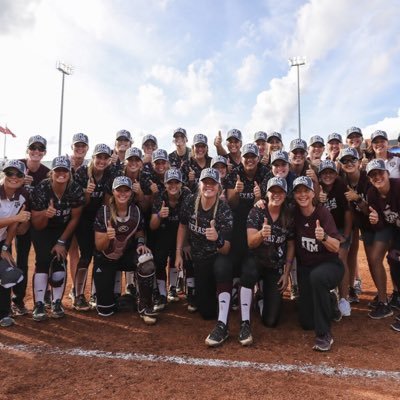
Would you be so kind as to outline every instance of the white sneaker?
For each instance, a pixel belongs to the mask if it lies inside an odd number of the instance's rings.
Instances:
[[[338,303],[338,307],[342,315],[347,317],[351,315],[351,307],[349,301],[344,298],[341,298]]]

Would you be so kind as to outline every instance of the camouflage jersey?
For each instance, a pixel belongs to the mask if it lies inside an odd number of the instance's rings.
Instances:
[[[280,269],[282,274],[286,259],[287,247],[287,242],[290,240],[294,240],[294,225],[293,218],[288,208],[287,211],[290,215],[286,215],[287,222],[286,227],[282,226],[282,217],[280,216],[276,221],[272,221],[272,219],[267,208],[263,209],[257,207],[253,207],[248,215],[247,224],[247,228],[261,230],[264,222],[264,218],[267,218],[269,226],[271,224],[272,233],[270,237],[264,238],[262,243],[257,248],[251,249],[251,254],[253,254],[260,265],[267,268]]]
[[[94,182],[96,186],[94,190],[90,195],[90,201],[84,206],[83,214],[90,218],[94,219],[100,206],[102,205],[104,200],[104,196],[111,188],[114,177],[110,168],[109,167],[104,170],[102,178],[98,181],[96,181],[95,176],[92,177]],[[77,170],[75,174],[75,181],[85,190],[87,187],[89,181],[88,170],[88,166],[84,165]]]
[[[255,199],[254,192],[254,182],[257,182],[261,186],[264,178],[268,171],[266,167],[259,162],[254,179],[250,180],[246,177],[245,171],[243,165],[241,164],[226,176],[225,185],[225,189],[234,189],[237,181],[237,175],[239,175],[241,180],[244,184],[244,188],[243,192],[239,193],[239,205],[233,209],[235,232],[235,237],[239,236],[243,237],[246,233],[246,227],[247,217],[254,204]]]
[[[161,193],[165,191],[165,187],[163,179],[158,176],[154,170],[151,164],[146,164],[146,165],[142,170],[140,176],[140,185],[145,196],[146,195],[152,195],[152,192],[150,188],[151,186],[151,181],[157,185],[160,194]]]
[[[48,219],[47,228],[58,228],[66,225],[71,220],[71,212],[73,208],[77,208],[83,206],[85,203],[84,193],[82,188],[76,181],[70,181],[67,186],[60,200],[55,194],[52,188],[50,179],[45,179],[35,187],[31,194],[31,209],[35,211],[42,211],[47,209],[50,204],[50,200],[53,200],[53,205],[56,210],[56,213],[54,217]]]
[[[201,207],[201,200],[199,203],[197,214],[195,212],[195,203],[197,195],[192,194],[187,199],[181,210],[180,219],[180,223],[188,227],[189,243],[191,247],[191,254],[194,261],[197,262],[214,257],[217,253],[217,247],[216,242],[207,240],[205,234],[205,229],[210,227],[210,222],[213,218],[215,205],[211,209],[206,211]],[[218,200],[218,206],[215,218],[215,227],[218,233],[224,240],[231,241],[231,237],[233,225],[233,220],[232,213],[227,203]]]
[[[135,234],[140,231],[143,231],[144,227],[144,222],[142,214],[137,206],[131,203],[128,208],[128,212],[126,217],[118,217],[116,221],[112,221],[110,215],[110,207],[104,205],[99,209],[95,220],[94,227],[95,232],[107,233],[107,222],[110,221],[112,226],[116,232],[116,238],[110,241],[109,245],[106,250],[102,251],[105,257],[112,260],[117,260],[122,257],[126,249],[130,248],[136,244]]]

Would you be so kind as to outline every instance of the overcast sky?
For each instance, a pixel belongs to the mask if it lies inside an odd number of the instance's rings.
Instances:
[[[61,74],[56,68],[57,59],[74,65],[74,73],[65,79],[63,140],[62,153],[69,152],[72,135],[78,132],[85,132],[90,138],[90,147],[103,142],[112,146],[117,129],[129,129],[140,147],[143,134],[152,133],[160,138],[159,146],[170,150],[173,130],[180,126],[187,129],[190,140],[195,133],[205,133],[211,142],[219,129],[225,134],[231,128],[239,128],[248,142],[257,130],[282,132],[286,146],[297,134],[297,73],[288,66],[288,57],[306,56],[307,62],[300,72],[302,111],[302,136],[306,139],[315,134],[325,136],[335,131],[343,134],[349,126],[360,126],[367,138],[376,128],[386,130],[391,138],[397,137],[400,130],[400,8],[398,0],[314,0],[310,1],[290,0],[142,0],[0,0],[0,125],[7,125],[18,137],[7,137],[7,158],[23,157],[29,136],[40,134],[49,140],[47,159],[57,156],[60,113]],[[4,136],[0,135],[0,153],[2,157]]]

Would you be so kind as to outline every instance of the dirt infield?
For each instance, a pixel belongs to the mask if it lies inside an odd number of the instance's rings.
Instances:
[[[221,348],[209,349],[203,344],[205,338],[214,325],[213,321],[203,321],[198,314],[188,314],[182,301],[169,305],[154,327],[145,326],[137,315],[124,312],[107,319],[98,317],[94,311],[79,313],[72,310],[70,299],[64,298],[67,318],[39,323],[32,320],[31,316],[17,318],[17,325],[8,329],[0,329],[0,356],[1,374],[0,399],[171,399],[232,399],[289,399],[293,398],[310,399],[322,398],[327,399],[397,399],[400,393],[399,334],[389,328],[392,318],[376,321],[367,317],[367,302],[375,295],[363,255],[360,259],[364,291],[359,304],[353,307],[352,316],[332,326],[335,342],[331,352],[322,355],[311,350],[315,334],[302,331],[297,322],[295,302],[285,299],[282,321],[274,330],[262,326],[257,316],[253,315],[252,327],[255,344],[246,349],[236,341],[239,330],[239,312],[232,312],[230,318],[230,338]],[[31,295],[27,306],[32,307]]]

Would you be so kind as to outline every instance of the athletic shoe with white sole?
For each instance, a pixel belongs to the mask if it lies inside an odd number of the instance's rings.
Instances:
[[[218,321],[215,327],[211,333],[209,334],[205,340],[206,345],[210,347],[216,347],[220,345],[228,338],[229,334],[227,325],[221,321]]]
[[[393,312],[391,308],[387,303],[379,302],[376,308],[371,311],[368,315],[370,318],[375,319],[381,319],[392,316]]]
[[[316,336],[315,343],[313,347],[314,350],[322,352],[326,352],[330,350],[332,345],[334,341],[332,336],[329,332],[322,335],[320,335]]]
[[[6,316],[1,319],[0,320],[0,326],[3,327],[9,327],[15,324],[15,320],[9,316]]]
[[[156,317],[158,314],[149,308],[145,308],[140,311],[139,310],[139,315],[146,325],[153,325],[157,322],[157,318]]]
[[[168,296],[167,298],[169,302],[178,302],[180,300],[176,290],[176,287],[172,286],[171,286],[168,292]]]
[[[63,318],[65,315],[64,309],[63,307],[60,299],[57,300],[56,300],[52,303],[51,312],[51,317],[56,319],[61,318]]]
[[[47,319],[47,315],[45,306],[43,302],[38,301],[37,303],[36,301],[32,314],[33,320],[38,321],[38,322],[43,321]]]
[[[86,311],[90,310],[90,306],[87,300],[86,299],[84,294],[82,294],[80,295],[75,297],[75,299],[73,304],[73,308],[77,311]]]
[[[253,338],[251,333],[250,322],[251,321],[247,320],[241,322],[239,337],[239,342],[244,346],[248,346],[252,344],[253,342]]]
[[[399,332],[400,332],[400,320],[397,320],[397,318],[395,322],[391,324],[391,328],[396,331]]]

